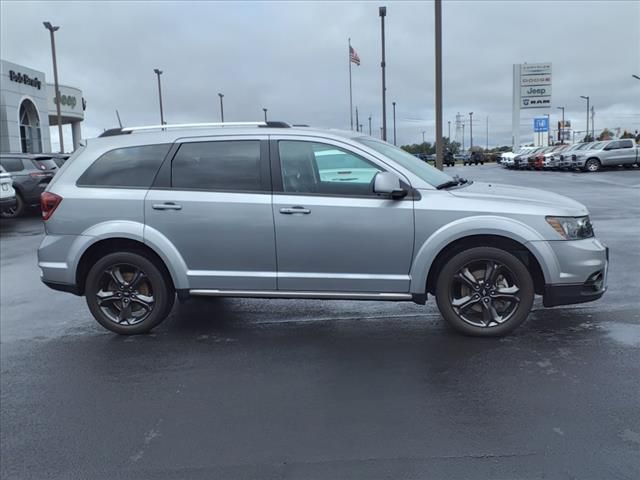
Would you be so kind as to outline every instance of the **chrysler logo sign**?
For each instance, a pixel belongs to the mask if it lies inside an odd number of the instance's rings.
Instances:
[[[41,88],[41,81],[37,77],[33,78],[25,74],[20,73],[10,70],[9,73],[9,79],[14,82],[31,86],[40,90]]]

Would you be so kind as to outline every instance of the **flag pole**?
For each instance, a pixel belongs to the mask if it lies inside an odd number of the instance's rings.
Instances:
[[[349,45],[348,52],[349,74],[349,87],[350,109],[350,122],[351,130],[353,130],[353,113],[352,90],[352,69],[351,62],[352,64],[351,57],[351,48],[350,37],[348,40],[348,47]]]

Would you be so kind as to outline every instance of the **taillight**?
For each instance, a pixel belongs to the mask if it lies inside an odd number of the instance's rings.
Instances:
[[[41,172],[31,172],[29,175],[34,178],[41,178],[48,177],[49,175],[45,173]]]
[[[40,197],[40,201],[42,216],[43,220],[48,220],[52,215],[56,209],[63,199],[62,197],[53,193],[49,192],[43,192]]]

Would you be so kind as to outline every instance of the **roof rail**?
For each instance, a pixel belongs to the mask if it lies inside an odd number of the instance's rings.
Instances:
[[[149,126],[127,127],[121,129],[121,133],[128,133],[136,131],[140,131],[162,129],[192,128],[230,127],[257,126],[266,126],[269,124],[265,122],[216,122],[214,123],[198,123],[154,125]]]

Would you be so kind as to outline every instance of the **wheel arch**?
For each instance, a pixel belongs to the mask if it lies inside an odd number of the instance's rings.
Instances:
[[[531,271],[537,293],[543,291],[545,282],[554,277],[554,272],[560,268],[553,253],[544,238],[536,231],[522,222],[502,217],[488,216],[460,219],[441,228],[429,237],[417,250],[411,269],[411,293],[418,295],[433,291],[435,287],[434,279],[446,260],[459,251],[477,246],[495,246],[516,254]]]

